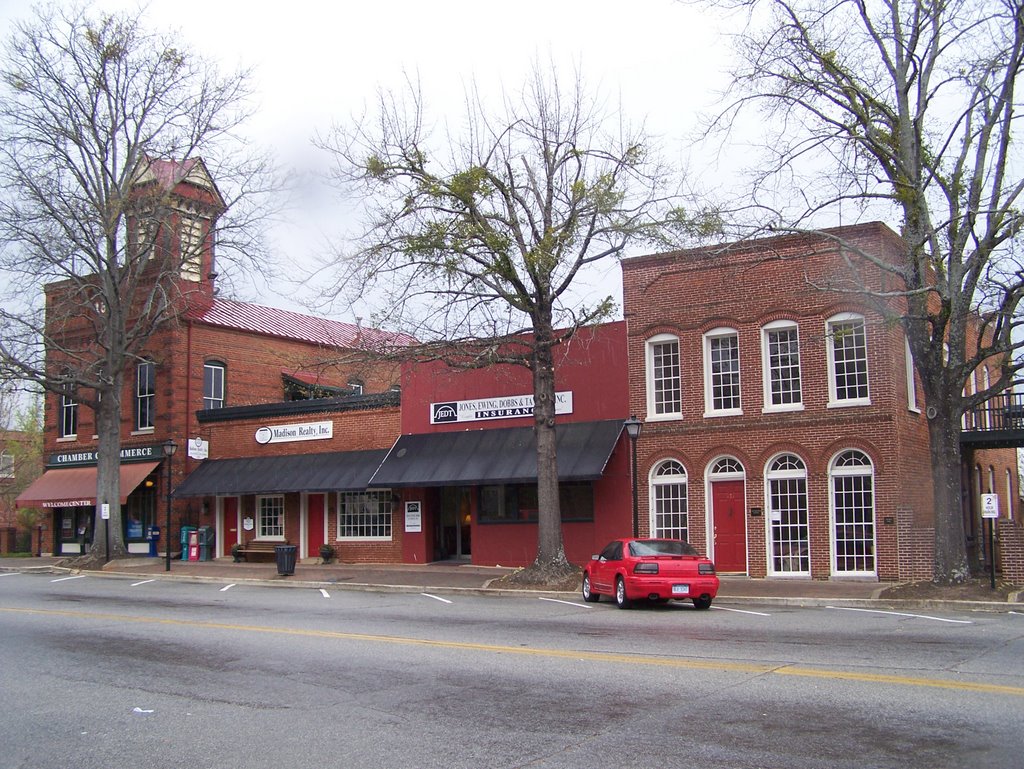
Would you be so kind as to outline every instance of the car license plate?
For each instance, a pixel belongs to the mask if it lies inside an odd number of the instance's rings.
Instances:
[[[680,595],[687,595],[689,592],[689,584],[674,584],[672,587],[672,593]]]

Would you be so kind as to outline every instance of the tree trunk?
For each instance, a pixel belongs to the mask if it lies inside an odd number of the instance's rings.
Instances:
[[[961,463],[959,435],[959,415],[948,401],[929,399],[929,436],[934,498],[934,570],[933,579],[936,583],[951,584],[961,583],[969,577],[964,530]],[[931,408],[935,408],[935,415],[931,416]]]
[[[119,558],[127,554],[123,531],[122,513],[120,502],[120,459],[121,443],[120,404],[124,375],[119,372],[114,375],[110,391],[103,392],[97,412],[98,451],[97,462],[97,505],[95,513],[93,543],[91,552],[102,557]],[[109,507],[109,520],[102,520],[102,506],[105,502]],[[109,532],[109,553],[107,549],[107,536]]]
[[[554,574],[566,571],[571,568],[565,557],[562,534],[556,447],[555,412],[555,379],[552,349],[553,329],[549,318],[546,323],[538,323],[535,329],[535,355],[533,371],[534,385],[534,408],[538,477],[538,552],[534,567],[542,572]]]

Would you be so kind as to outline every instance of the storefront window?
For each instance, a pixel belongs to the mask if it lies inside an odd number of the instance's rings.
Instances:
[[[261,539],[284,539],[284,500],[283,496],[258,497],[257,504],[258,523],[257,521],[257,537]]]
[[[123,509],[126,529],[126,538],[130,541],[144,541],[146,531],[148,527],[157,525],[156,490],[155,486],[146,486],[152,481],[147,481],[130,495]]]
[[[537,522],[538,515],[537,488],[535,484],[518,484],[514,485],[491,485],[479,487],[478,510],[478,520],[482,523]],[[592,521],[594,517],[593,510],[593,488],[590,482],[560,483],[560,499],[561,517],[563,521]]]
[[[391,491],[368,491],[360,493],[340,493],[339,498],[338,529],[340,540],[390,540],[392,535],[392,522],[393,504]]]

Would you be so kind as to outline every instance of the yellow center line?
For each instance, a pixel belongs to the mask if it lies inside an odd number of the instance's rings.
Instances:
[[[0,612],[47,616],[56,616],[127,623],[164,625],[280,635],[380,643],[561,659],[694,670],[747,673],[757,675],[777,675],[932,688],[1024,697],[1024,688],[986,683],[838,670],[834,669],[711,660],[684,659],[649,655],[553,649],[438,640],[348,632],[262,626],[124,615],[79,611],[31,609],[0,607]]]

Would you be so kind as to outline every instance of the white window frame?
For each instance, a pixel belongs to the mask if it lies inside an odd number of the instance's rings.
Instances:
[[[688,474],[684,465],[679,459],[667,458],[657,463],[649,473],[648,497],[650,514],[649,529],[651,537],[666,537],[683,539],[689,541]],[[666,526],[662,524],[667,516],[682,516],[683,525]],[[663,502],[678,503],[678,509],[666,511],[662,510]],[[668,487],[680,487],[672,490]],[[673,496],[664,496],[669,492]],[[677,467],[680,472],[673,472]]]
[[[825,327],[828,371],[829,399],[828,408],[870,405],[870,372],[868,352],[867,325],[865,316],[855,313],[841,313],[827,319]],[[864,384],[867,394],[859,397],[840,399],[838,394],[835,349],[836,340],[834,334],[835,327],[843,324],[860,323],[864,339],[863,350]]]
[[[774,576],[790,576],[805,577],[810,575],[811,553],[807,465],[803,458],[792,452],[782,452],[771,457],[765,466],[765,515],[767,551],[767,565],[768,573]],[[777,483],[800,481],[803,486],[796,491],[803,495],[803,508],[797,512],[802,519],[794,523],[782,524],[781,519],[782,510],[777,512],[773,504]],[[779,527],[803,527],[806,532],[806,539],[793,538],[781,539],[778,543],[803,547],[806,551],[795,556],[790,553],[779,556],[780,564],[776,566],[776,554],[775,523],[779,523]],[[774,465],[785,460],[790,465],[797,464],[801,467],[787,467],[783,469],[775,469]],[[806,560],[806,569],[792,568],[794,560]],[[775,521],[778,514],[779,521]]]
[[[59,435],[58,440],[64,439],[69,440],[77,437],[79,409],[77,400],[71,392],[65,392],[60,394],[59,403]]]
[[[137,364],[134,411],[134,417],[135,433],[150,433],[155,429],[156,381],[156,364],[152,361],[143,361]],[[143,370],[152,370],[152,390],[148,392],[143,392]],[[150,424],[143,424],[142,420],[144,412],[142,403],[146,404],[145,414],[149,417]]]
[[[742,415],[741,366],[741,360],[738,331],[730,327],[720,327],[707,332],[703,336],[703,351],[705,402],[705,417],[714,417],[738,415]],[[735,387],[735,396],[740,405],[726,408],[718,408],[715,404],[715,379],[717,375],[713,370],[712,363],[712,346],[714,342],[727,339],[733,340],[735,353],[735,371],[728,374],[735,373],[736,378]]]
[[[847,448],[836,453],[829,462],[829,499],[830,521],[831,567],[833,576],[876,577],[878,561],[877,554],[877,490],[874,465],[870,457],[860,449]],[[837,529],[836,488],[837,480],[856,477],[870,479],[871,505],[871,569],[839,569],[839,562]],[[864,464],[853,466],[839,466],[838,462],[850,452],[858,454],[865,460]],[[843,523],[849,526],[856,526],[856,523]],[[858,541],[856,537],[845,541]],[[861,537],[859,541],[867,541]]]
[[[14,456],[5,449],[0,451],[0,479],[11,479],[15,477],[14,464]]]
[[[388,489],[373,489],[360,492],[340,492],[337,496],[336,529],[338,542],[350,541],[392,541],[394,536],[395,516],[395,507],[392,491]],[[357,516],[362,519],[353,526],[347,525],[344,519],[349,513],[349,507],[357,504],[363,506]],[[386,533],[370,534],[362,533],[351,535],[343,535],[343,532],[351,528],[366,530],[381,529]],[[379,509],[375,511],[370,509],[371,500]],[[379,522],[370,522],[371,517],[385,519]]]
[[[803,385],[799,327],[795,321],[787,320],[780,320],[764,325],[761,331],[763,383],[763,404],[762,413],[800,411],[804,409],[803,398]],[[797,359],[796,370],[798,387],[800,395],[799,401],[787,404],[777,404],[773,403],[772,378],[772,366],[770,338],[771,334],[780,331],[796,331]]]
[[[917,401],[917,392],[914,362],[908,338],[904,336],[905,348],[905,358],[908,410],[919,415],[921,411]]]
[[[211,361],[204,363],[203,388],[203,409],[213,409],[224,408],[226,401],[225,391],[226,387],[226,365],[219,361]],[[207,370],[215,370],[219,371],[219,398],[216,394],[217,388],[216,374],[212,382],[214,386],[214,390],[212,394],[207,392]],[[207,402],[214,402],[218,405],[209,406]]]
[[[1008,467],[1005,471],[1006,475],[1006,492],[1007,500],[1006,517],[1010,519],[1014,519],[1015,497],[1014,492],[1013,479],[1011,470]]]
[[[256,539],[264,541],[285,541],[285,504],[284,495],[257,495],[256,500]],[[272,506],[276,509],[270,511],[275,517],[279,517],[279,523],[273,527],[275,532],[278,528],[281,533],[267,533],[271,528],[265,518],[268,512],[266,508]]]
[[[645,373],[647,396],[647,421],[672,420],[682,419],[682,367],[681,344],[679,337],[671,334],[660,334],[646,340],[645,347]],[[674,343],[678,363],[677,370],[678,386],[676,390],[676,399],[678,403],[678,410],[657,413],[654,368],[655,346]]]

